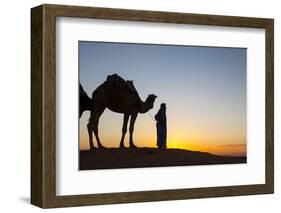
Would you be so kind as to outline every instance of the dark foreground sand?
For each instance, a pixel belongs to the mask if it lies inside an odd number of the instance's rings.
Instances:
[[[233,164],[246,163],[246,157],[233,157],[213,155],[213,154],[202,152],[198,152],[180,149],[175,149],[159,150],[155,148],[120,149],[116,148],[108,148],[106,149],[100,149],[88,150],[80,151],[80,160],[79,164],[80,170],[104,169],[125,168],[155,167],[172,166],[200,165],[221,164]]]

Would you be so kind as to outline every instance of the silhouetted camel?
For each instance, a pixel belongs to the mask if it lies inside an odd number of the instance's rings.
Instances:
[[[107,80],[103,83],[93,92],[92,97],[92,104],[91,115],[87,126],[88,128],[90,148],[93,149],[95,148],[93,143],[92,134],[93,130],[95,135],[97,142],[98,147],[103,148],[99,138],[98,131],[99,118],[106,108],[114,112],[124,114],[123,121],[122,134],[120,144],[120,148],[124,148],[124,138],[127,131],[127,124],[130,117],[130,124],[129,129],[130,135],[129,140],[129,144],[131,148],[135,147],[133,140],[133,136],[134,126],[138,113],[145,113],[149,110],[153,108],[154,103],[157,96],[150,94],[144,102],[141,100],[134,86],[132,81],[127,82],[116,74],[107,77]]]
[[[79,82],[79,117],[81,117],[84,111],[89,110],[91,110],[92,106],[92,102],[91,98],[89,98],[87,94],[84,90],[81,84]]]

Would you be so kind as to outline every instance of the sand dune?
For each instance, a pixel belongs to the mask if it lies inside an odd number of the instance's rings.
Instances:
[[[128,149],[109,148],[105,149],[86,150],[80,151],[80,160],[79,164],[80,170],[104,169],[125,168],[131,168],[152,167],[175,166],[198,165],[223,164],[231,164],[246,163],[246,157],[239,157],[219,156],[204,152],[200,152],[192,151],[181,149],[173,149],[159,150],[155,148],[146,148]]]

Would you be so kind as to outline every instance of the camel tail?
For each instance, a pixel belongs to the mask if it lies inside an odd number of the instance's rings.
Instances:
[[[80,110],[79,108],[80,117],[82,116],[83,112],[88,110],[91,111],[92,107],[93,103],[92,105],[92,100],[87,94],[83,88],[81,84],[79,84],[79,103],[80,107],[79,105]]]

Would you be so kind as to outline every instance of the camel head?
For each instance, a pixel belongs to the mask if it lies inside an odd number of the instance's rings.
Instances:
[[[153,94],[151,94],[146,98],[145,102],[141,102],[140,108],[139,111],[141,113],[145,113],[149,110],[153,108],[155,100],[157,96]]]
[[[154,102],[157,97],[157,96],[153,94],[149,94],[147,98],[147,100],[152,101],[154,104]]]
[[[155,99],[156,101],[157,96],[153,94],[150,94],[147,98],[145,102],[146,102],[148,107],[150,108],[148,109],[152,109],[154,105]]]

